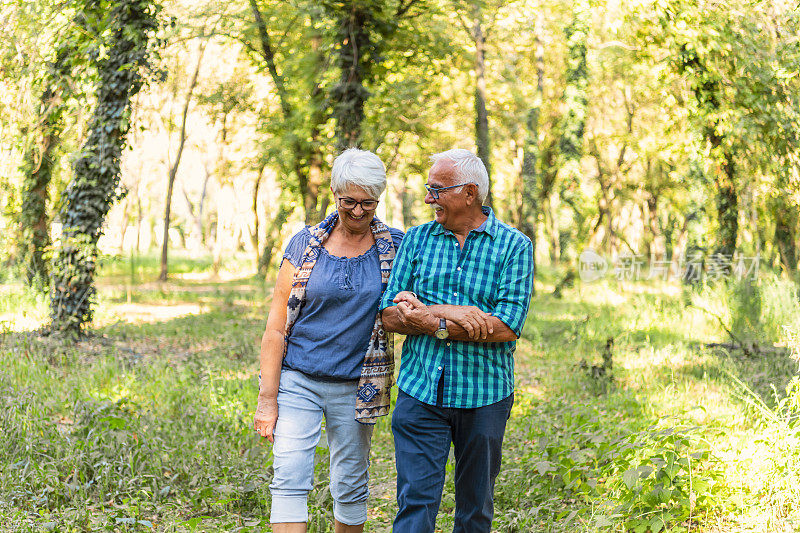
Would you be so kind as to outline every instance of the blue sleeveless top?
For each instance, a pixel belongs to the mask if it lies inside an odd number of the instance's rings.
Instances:
[[[287,340],[287,351],[283,363],[284,367],[302,372],[312,377],[328,380],[358,380],[377,312],[381,293],[381,281],[377,248],[374,244],[366,253],[353,258],[344,258],[331,255],[324,247],[310,275],[306,289],[306,300]],[[307,227],[292,237],[282,257],[296,267],[301,266],[302,255],[308,245],[310,234]],[[400,230],[389,228],[395,248],[399,248],[404,234]]]

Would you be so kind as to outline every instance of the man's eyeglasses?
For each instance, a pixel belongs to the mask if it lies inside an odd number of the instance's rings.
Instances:
[[[458,187],[462,187],[471,183],[463,183],[459,184],[445,187],[431,187],[427,185],[424,185],[429,194],[430,193],[434,200],[439,200],[439,195],[442,191]]]
[[[367,199],[360,201],[356,201],[355,199],[348,197],[339,197],[339,206],[344,209],[349,210],[354,209],[357,205],[361,206],[362,210],[367,211],[373,211],[377,208],[379,201],[372,199]]]

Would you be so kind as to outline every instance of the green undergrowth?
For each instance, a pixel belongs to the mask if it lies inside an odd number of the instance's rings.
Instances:
[[[757,285],[758,306],[746,305],[736,287],[683,288],[656,284],[579,283],[555,300],[541,283],[517,350],[515,405],[505,433],[503,465],[496,486],[494,531],[577,531],[790,531],[798,523],[800,454],[797,363],[778,349],[757,356],[711,346],[729,341],[726,329],[746,330],[763,346],[779,329],[774,322],[795,318],[797,296],[787,298],[778,279]],[[128,290],[124,284],[102,283],[95,333],[75,345],[31,332],[3,330],[0,340],[0,531],[267,531],[272,448],[251,431],[257,384],[257,354],[270,288],[255,278],[227,281],[185,280]],[[379,421],[373,437],[369,531],[389,532],[396,511],[392,444],[389,419]],[[318,448],[314,489],[310,496],[310,531],[332,531],[332,502],[327,486],[328,454],[324,438]],[[455,502],[451,459],[436,530],[452,530]],[[41,298],[32,295],[4,300],[7,312],[41,314]]]

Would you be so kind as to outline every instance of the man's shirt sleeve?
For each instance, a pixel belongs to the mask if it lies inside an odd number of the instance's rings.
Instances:
[[[388,307],[395,305],[393,299],[399,292],[410,289],[411,276],[413,271],[413,255],[416,247],[414,243],[415,239],[414,228],[410,228],[406,234],[395,256],[388,284],[379,304],[379,312]]]
[[[526,319],[530,303],[533,280],[533,267],[532,244],[529,239],[525,238],[520,240],[513,251],[508,256],[507,262],[503,267],[500,280],[498,294],[498,302],[492,314],[504,323],[519,337]]]

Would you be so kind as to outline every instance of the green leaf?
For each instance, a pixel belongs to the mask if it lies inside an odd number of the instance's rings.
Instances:
[[[613,523],[608,517],[604,516],[600,516],[595,519],[595,526],[600,527],[608,527],[613,525]]]
[[[533,466],[540,475],[543,475],[548,472],[555,471],[556,469],[551,462],[547,461],[539,461]]]
[[[637,469],[627,469],[623,474],[623,480],[628,489],[632,489],[637,482],[639,478],[639,474]]]
[[[654,517],[650,522],[649,526],[652,533],[659,533],[665,526],[664,521],[659,517]]]

